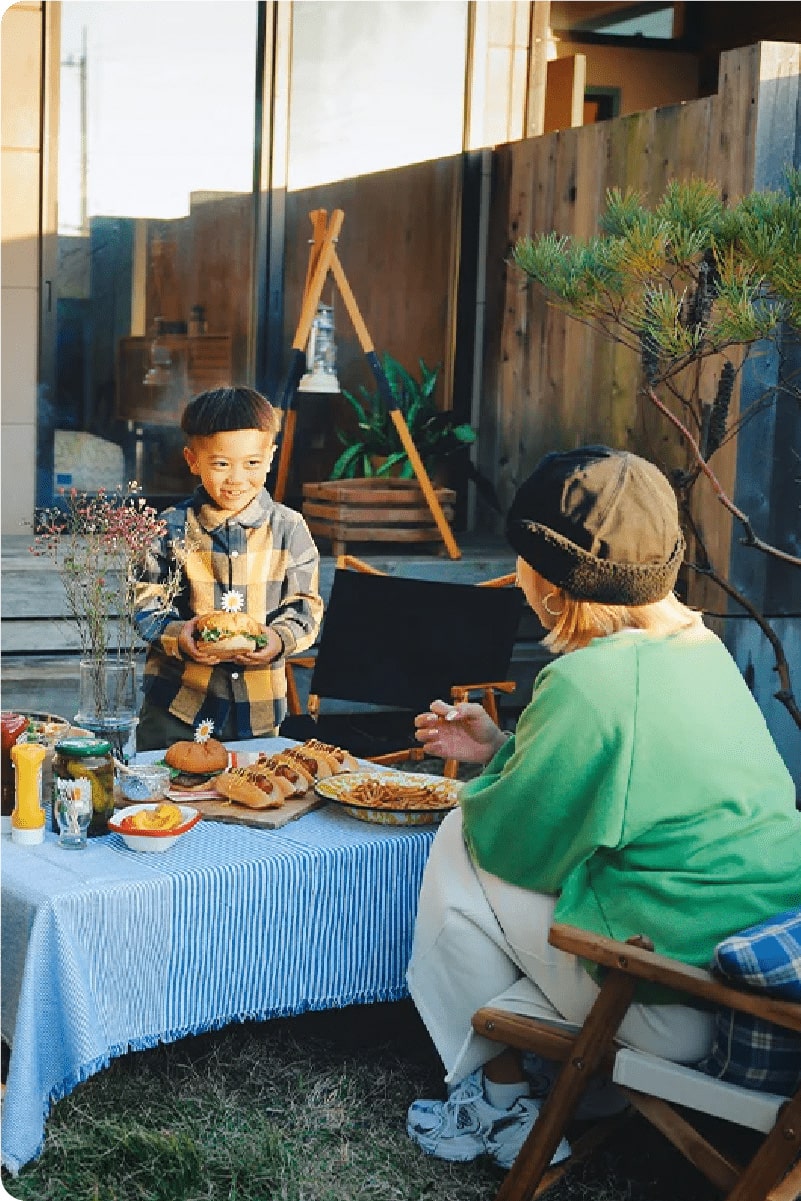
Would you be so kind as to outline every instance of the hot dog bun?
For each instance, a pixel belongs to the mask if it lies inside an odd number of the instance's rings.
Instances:
[[[269,777],[267,773],[262,773],[258,780],[245,768],[235,768],[218,776],[214,782],[214,788],[219,794],[236,803],[254,809],[262,809],[279,808],[284,804],[285,796],[275,777]]]
[[[333,774],[330,763],[324,755],[318,755],[311,751],[307,752],[305,748],[305,743],[280,752],[280,757],[285,760],[289,760],[290,764],[295,766],[307,776],[309,785],[319,778],[325,778]]]
[[[302,744],[299,749],[305,754],[309,754],[315,757],[323,756],[331,768],[333,774],[338,774],[342,772],[358,770],[359,766],[358,761],[354,756],[345,750],[332,744],[328,744],[316,739],[311,739]]]
[[[280,755],[275,754],[259,760],[258,766],[262,767],[279,779],[285,781],[291,791],[288,795],[302,795],[308,790],[309,782],[305,774],[301,772],[297,765],[293,765],[290,761],[281,759]]]

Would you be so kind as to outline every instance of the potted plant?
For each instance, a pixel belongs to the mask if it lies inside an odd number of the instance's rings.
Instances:
[[[445,461],[461,453],[468,463],[467,449],[477,438],[476,432],[468,423],[460,422],[452,411],[439,409],[433,398],[442,365],[430,369],[420,358],[420,376],[418,380],[389,354],[384,353],[382,364],[391,392],[401,412],[428,474],[434,476]],[[359,390],[361,399],[344,389],[342,394],[350,405],[356,418],[356,431],[349,431],[338,428],[336,434],[344,449],[334,464],[330,476],[331,480],[396,475],[402,478],[413,478],[414,472],[385,402],[378,390],[371,392],[362,385]],[[467,474],[476,471],[470,462]]]

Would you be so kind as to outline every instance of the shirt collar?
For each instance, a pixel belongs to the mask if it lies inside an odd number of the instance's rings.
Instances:
[[[275,503],[266,489],[262,490],[244,510],[235,514],[217,507],[213,502],[204,488],[200,486],[196,490],[193,500],[200,525],[209,533],[227,523],[235,523],[248,528],[255,528],[264,524],[269,518]]]

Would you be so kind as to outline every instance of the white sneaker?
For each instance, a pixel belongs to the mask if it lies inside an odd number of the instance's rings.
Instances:
[[[623,1112],[630,1104],[625,1096],[608,1077],[595,1076],[588,1085],[574,1116],[576,1120],[596,1120],[607,1117],[611,1117]],[[544,1059],[532,1053],[524,1053],[522,1057],[523,1070],[529,1082],[530,1096],[541,1101],[548,1095],[562,1067],[560,1063]]]
[[[519,1098],[502,1117],[496,1120],[486,1137],[486,1150],[497,1166],[507,1170],[512,1166],[522,1146],[534,1125],[540,1112],[541,1102],[527,1098]],[[554,1166],[571,1155],[570,1144],[562,1138],[550,1162],[550,1167]]]
[[[487,1152],[501,1168],[509,1168],[531,1129],[539,1112],[539,1106],[525,1097],[519,1097],[507,1110],[490,1105],[484,1093],[482,1072],[478,1069],[458,1085],[446,1100],[419,1100],[412,1103],[407,1113],[407,1133],[427,1154],[453,1162],[468,1162]],[[569,1145],[563,1140],[552,1162],[558,1162],[570,1154]]]

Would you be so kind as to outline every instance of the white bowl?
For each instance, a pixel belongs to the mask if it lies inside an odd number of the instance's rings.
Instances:
[[[129,849],[140,852],[163,852],[171,848],[181,836],[193,827],[201,818],[201,812],[191,807],[181,805],[182,821],[180,825],[168,830],[139,830],[133,833],[120,828],[120,823],[126,818],[144,809],[155,810],[158,804],[142,803],[128,806],[115,812],[108,822],[109,829],[121,836]]]

